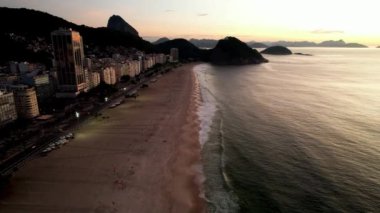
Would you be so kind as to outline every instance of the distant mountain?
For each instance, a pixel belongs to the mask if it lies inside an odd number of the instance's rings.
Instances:
[[[260,52],[264,54],[279,55],[291,55],[292,53],[289,49],[283,46],[273,46],[271,47],[270,47]]]
[[[278,41],[276,42],[265,42],[266,45],[271,46],[277,46],[294,47],[316,47],[317,45],[317,44],[313,42],[303,41],[289,42],[291,41]]]
[[[196,46],[200,48],[214,48],[218,42],[218,40],[210,39],[190,39],[189,41]]]
[[[114,15],[110,17],[108,21],[107,28],[110,29],[120,31],[127,33],[129,33],[133,35],[138,37],[139,35],[138,31],[130,25],[121,17],[117,15]]]
[[[200,48],[213,48],[217,45],[218,41],[219,40],[209,39],[190,39],[189,41],[196,46]],[[268,46],[263,43],[256,42],[254,41],[250,41],[252,42],[247,42],[247,45],[251,47],[252,48],[267,48]]]
[[[50,33],[60,28],[70,28],[77,31],[82,35],[85,46],[94,47],[99,47],[104,48],[110,46],[132,47],[143,51],[150,52],[154,52],[154,47],[151,43],[129,33],[119,31],[111,30],[107,28],[94,28],[82,25],[78,25],[67,21],[61,18],[51,15],[47,13],[28,9],[14,9],[1,7],[0,12],[0,25],[1,32],[0,33],[0,62],[5,62],[11,60],[27,60],[30,58],[34,58],[38,61],[46,62],[47,61],[51,61],[48,57],[52,57],[49,51],[34,52],[27,49],[30,42],[36,40],[43,40],[46,45],[50,45],[51,41]],[[10,37],[11,33],[21,37],[15,40]]]
[[[245,43],[233,37],[226,37],[225,39],[219,40],[215,48],[210,51],[209,59],[211,63],[219,65],[238,65],[253,64],[257,64],[261,63],[268,62],[258,51],[251,48]]]
[[[331,40],[327,41],[325,41],[318,44],[319,47],[345,47],[362,48],[367,48],[367,46],[361,44],[355,43],[346,43],[342,40],[335,41]]]
[[[249,42],[246,42],[248,43],[246,44],[252,48],[267,48],[268,46],[266,44],[253,41]]]
[[[380,48],[380,46],[377,46],[377,48]]]
[[[357,43],[347,43],[345,47],[358,48],[368,48],[368,46]]]
[[[170,54],[170,49],[173,48],[178,48],[179,52],[179,57],[181,60],[186,59],[192,58],[195,59],[199,59],[203,60],[205,57],[206,51],[200,49],[185,39],[173,39],[175,40],[170,40],[156,45],[156,49],[160,52],[167,54]]]
[[[162,37],[164,38],[161,38],[154,42],[152,43],[156,45],[162,43],[169,41],[170,41],[170,39],[166,37]]]
[[[265,42],[266,45],[271,46],[275,46],[294,47],[341,47],[362,48],[366,48],[367,46],[361,44],[355,43],[346,43],[342,40],[336,40],[338,41],[330,40],[328,41],[324,41],[320,43],[311,42],[307,41],[297,41],[293,42],[287,41],[267,42]]]
[[[331,40],[327,41],[324,41],[318,44],[318,46],[323,47],[345,47],[346,45],[346,43],[342,40],[335,41]]]

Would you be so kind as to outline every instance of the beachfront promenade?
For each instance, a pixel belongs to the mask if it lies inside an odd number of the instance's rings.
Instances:
[[[110,119],[92,119],[80,128],[76,133],[76,138],[64,147],[51,153],[45,157],[37,158],[27,163],[12,179],[6,195],[0,201],[0,212],[129,212],[200,212],[203,208],[203,202],[198,198],[199,188],[194,181],[196,174],[192,167],[200,161],[200,147],[198,141],[198,132],[199,128],[196,111],[199,98],[191,65],[184,65],[162,76],[159,80],[148,87],[139,91],[140,96],[136,99],[131,99],[116,108],[108,109],[102,113]]]

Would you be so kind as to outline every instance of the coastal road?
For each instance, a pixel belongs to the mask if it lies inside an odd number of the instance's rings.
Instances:
[[[56,141],[62,136],[66,135],[66,132],[55,136],[52,136],[42,139],[46,142],[41,142],[34,145],[30,146],[21,152],[17,154],[13,157],[3,162],[0,166],[0,180],[7,177],[11,176],[13,172],[17,171],[26,161],[34,157],[39,154],[47,147],[52,143]],[[144,74],[143,78],[139,83],[135,85],[123,86],[120,87],[118,92],[112,96],[112,99],[106,103],[100,106],[93,111],[101,112],[109,107],[114,101],[114,100],[119,99],[123,97],[127,94],[133,93],[133,92],[138,90],[143,84],[147,84],[149,81],[158,75],[152,71]],[[73,125],[67,132],[73,131],[91,119],[91,116],[85,116],[78,120],[78,122]],[[152,75],[149,77],[145,76],[147,75]]]

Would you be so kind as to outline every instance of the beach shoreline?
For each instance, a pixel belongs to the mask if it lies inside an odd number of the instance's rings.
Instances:
[[[124,104],[112,109],[107,109],[102,113],[110,119],[93,119],[79,129],[74,140],[64,147],[51,153],[46,157],[38,157],[29,162],[15,174],[10,183],[8,195],[0,200],[0,211],[5,212],[110,212],[205,212],[205,201],[200,197],[202,184],[199,180],[201,157],[201,146],[199,142],[199,119],[197,113],[200,102],[199,88],[193,68],[196,64],[184,64],[159,78],[157,82],[151,83],[149,87],[139,91],[140,95],[137,99],[127,100]]]

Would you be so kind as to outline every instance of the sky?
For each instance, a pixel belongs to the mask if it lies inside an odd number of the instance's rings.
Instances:
[[[148,40],[152,40],[165,36],[171,38],[209,38],[218,39],[228,36],[234,36],[246,41],[275,41],[279,40],[298,41],[304,40],[318,42],[326,40],[335,40],[342,39],[348,42],[356,42],[372,46],[380,45],[380,11],[380,0],[362,0],[358,1],[342,0],[63,0],[0,0],[0,6],[16,8],[24,7],[44,11],[78,24],[83,24],[94,27],[106,26],[108,18],[114,14],[119,15],[138,30],[140,35]]]

